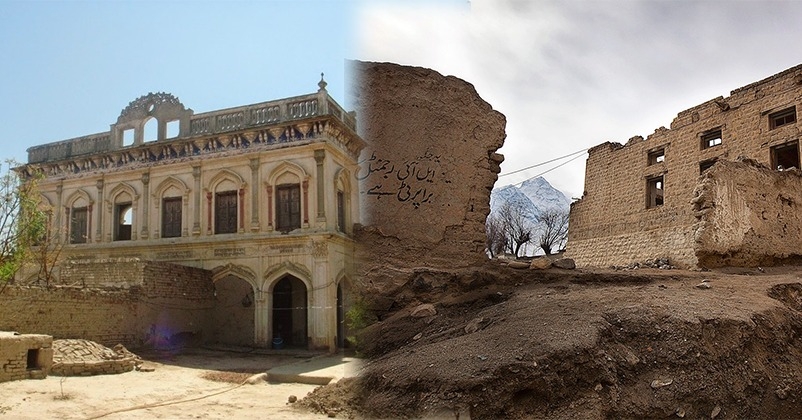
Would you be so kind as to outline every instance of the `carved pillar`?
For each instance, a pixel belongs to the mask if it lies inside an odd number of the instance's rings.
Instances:
[[[259,216],[259,210],[258,206],[259,200],[259,191],[258,187],[259,183],[259,173],[260,162],[259,158],[250,159],[250,165],[252,177],[251,183],[252,187],[251,189],[253,194],[251,204],[252,202],[251,215],[251,231],[260,231]]]
[[[239,231],[244,233],[244,221],[245,217],[244,213],[245,207],[245,189],[240,187],[239,192],[239,227]]]
[[[95,238],[95,242],[101,242],[102,240],[103,209],[102,204],[99,204],[99,210],[97,220],[97,226]],[[99,179],[96,184],[97,189],[98,203],[103,203],[103,195],[104,183],[103,179]]]
[[[65,219],[65,223],[67,227],[64,231],[64,243],[70,243],[69,237],[70,233],[69,223],[70,219],[71,208],[68,206],[64,206]]]
[[[273,231],[273,186],[267,183],[266,188],[267,196],[268,218],[268,231]]]
[[[196,165],[198,166],[193,166],[194,190],[193,223],[192,234],[196,236],[201,234],[200,220],[201,198],[201,169],[200,165]]]
[[[87,243],[91,242],[92,238],[92,219],[93,207],[93,203],[89,203],[87,210],[88,219],[87,224]]]
[[[140,236],[143,239],[147,239],[149,236],[148,228],[149,208],[149,197],[150,193],[149,188],[149,172],[147,172],[142,175],[143,192],[142,221],[142,226]]]
[[[304,180],[302,184],[303,204],[303,209],[304,227],[308,227],[308,223],[309,219],[308,214],[308,180]]]
[[[182,198],[182,237],[187,237],[189,234],[188,226],[189,212],[189,191],[184,191]]]
[[[325,211],[324,178],[324,168],[325,150],[315,150],[314,155],[316,163],[316,172],[317,182],[316,186],[317,190],[317,221],[325,221]]]
[[[62,228],[62,221],[61,212],[56,211],[55,231],[56,233],[56,242],[61,243],[65,238],[63,237],[63,233],[66,230]],[[56,210],[62,207],[63,195],[63,188],[62,181],[59,181],[59,183],[56,187],[57,199]],[[69,215],[67,214],[66,220],[69,220]]]
[[[207,235],[211,234],[212,224],[212,192],[208,191],[207,191],[206,195],[207,201]]]

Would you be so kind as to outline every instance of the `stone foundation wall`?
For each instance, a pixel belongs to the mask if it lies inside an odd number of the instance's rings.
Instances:
[[[693,203],[698,220],[695,231],[695,246],[700,265],[705,267],[732,266],[760,266],[802,261],[802,174],[797,170],[777,172],[751,160],[745,160],[738,162],[720,161],[708,171],[696,189]]]
[[[2,294],[3,303],[0,307],[0,328],[27,333],[45,333],[57,338],[84,338],[110,347],[119,343],[131,348],[168,343],[173,335],[187,333],[201,337],[209,334],[209,313],[214,304],[214,291],[210,273],[204,270],[164,263],[123,260],[114,260],[69,262],[62,271],[60,282],[76,286],[59,285],[49,288],[38,287],[8,286]],[[94,287],[82,285],[91,283]]]
[[[42,379],[46,377],[51,367],[53,358],[52,337],[46,335],[30,334],[19,334],[12,332],[0,332],[0,382],[25,379]]]

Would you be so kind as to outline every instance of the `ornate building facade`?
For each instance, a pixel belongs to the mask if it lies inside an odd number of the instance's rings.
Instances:
[[[121,259],[172,263],[207,270],[214,285],[214,304],[195,326],[204,333],[203,341],[242,345],[270,346],[275,340],[280,346],[317,349],[341,347],[345,336],[343,314],[353,273],[353,225],[360,219],[357,188],[354,181],[359,153],[365,144],[356,133],[356,120],[329,96],[321,79],[317,93],[197,114],[167,93],[151,93],[130,103],[106,132],[29,148],[28,163],[17,170],[23,175],[44,174],[38,186],[44,203],[53,210],[51,220],[56,242],[60,243],[62,263]],[[187,329],[192,319],[178,326],[163,318],[141,333],[143,341],[160,329],[173,330]]]

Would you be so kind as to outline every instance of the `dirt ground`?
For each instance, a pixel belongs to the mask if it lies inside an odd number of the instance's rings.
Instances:
[[[450,270],[416,269],[396,273],[406,278],[382,293],[378,320],[358,337],[362,353],[370,359],[359,377],[319,388],[294,406],[287,404],[288,395],[304,396],[316,386],[261,383],[239,387],[202,378],[212,372],[262,372],[279,363],[293,362],[283,357],[196,351],[172,357],[142,355],[156,371],[89,377],[73,377],[0,383],[0,417],[89,419],[190,418],[324,418],[326,412],[337,412],[337,417],[398,418],[547,418],[551,419],[648,418],[768,419],[802,418],[802,267],[735,269],[704,272],[677,270],[518,270],[490,263],[480,267]],[[182,402],[127,411],[138,406]]]
[[[245,419],[319,419],[327,416],[296,408],[287,403],[290,394],[302,398],[317,386],[302,384],[273,384],[262,381],[254,385],[219,382],[203,378],[212,377],[236,380],[281,364],[297,362],[301,359],[290,356],[264,355],[194,349],[186,349],[180,355],[157,354],[139,354],[146,361],[143,367],[156,369],[152,372],[133,371],[121,374],[63,378],[52,375],[43,380],[29,380],[0,383],[0,418],[17,419],[218,419],[228,418]],[[152,406],[147,408],[135,409],[143,406]]]
[[[379,316],[380,320],[361,335],[362,350],[371,360],[355,381],[321,388],[303,402],[320,405],[348,403],[359,416],[386,418],[440,416],[447,418],[711,418],[802,418],[802,267],[788,267],[722,270],[714,272],[644,269],[627,271],[519,270],[490,264],[468,269],[437,271],[429,269],[408,270],[403,286],[385,292],[393,301]],[[437,314],[418,317],[412,315],[415,308],[431,302]]]

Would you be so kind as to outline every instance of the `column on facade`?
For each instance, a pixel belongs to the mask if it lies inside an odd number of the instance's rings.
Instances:
[[[270,346],[271,342],[270,343],[271,338],[268,335],[270,316],[270,306],[268,303],[268,293],[257,287],[254,294],[254,307],[255,311],[254,324],[254,340],[256,345],[261,346]]]
[[[245,213],[244,215],[245,207],[245,188],[241,188],[238,190],[239,204],[238,208],[239,212],[238,218],[239,222],[239,232],[244,232],[244,227]]]
[[[325,182],[324,170],[325,150],[315,150],[314,155],[316,163],[316,173],[317,181],[316,185],[317,191],[317,222],[325,222],[326,217],[325,212],[325,197],[324,180]]]
[[[149,172],[147,172],[142,175],[143,192],[142,221],[142,227],[140,235],[141,239],[147,239],[149,236],[148,228],[149,212],[149,202],[148,202],[150,193],[149,188]]]
[[[309,294],[308,328],[311,341],[309,345],[311,349],[333,349],[336,332],[336,302],[331,299],[333,289],[336,301],[336,286],[329,266],[328,245],[325,241],[314,241],[313,246],[314,264],[312,268],[313,272],[312,279],[312,289]]]
[[[267,203],[268,213],[268,231],[272,231],[273,229],[273,186],[266,182]]]
[[[207,202],[206,206],[207,210],[207,235],[209,235],[213,232],[211,231],[212,227],[212,201],[213,195],[211,191],[207,191],[206,194]]]
[[[201,198],[201,169],[200,164],[192,167],[193,171],[194,185],[194,194],[193,223],[192,234],[196,236],[201,234],[200,220]]]
[[[252,187],[251,210],[251,231],[260,231],[259,216],[259,209],[258,205],[259,201],[259,173],[260,161],[258,157],[250,159],[251,177],[252,175],[251,183]]]
[[[55,211],[55,218],[56,216],[55,225],[55,232],[57,232],[56,238],[58,243],[66,242],[66,238],[62,236],[66,230],[62,228],[62,221],[61,212],[57,210],[62,209],[63,203],[63,186],[62,181],[60,181],[56,186],[57,201]],[[69,220],[68,218],[65,220]]]
[[[102,240],[103,209],[103,201],[104,179],[99,179],[96,184],[97,190],[97,200],[99,204],[98,208],[99,208],[97,219],[97,225],[95,239],[96,242],[101,242]]]

